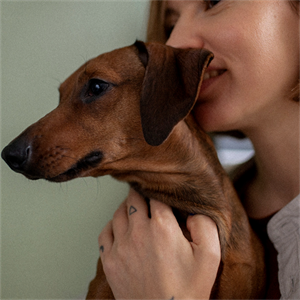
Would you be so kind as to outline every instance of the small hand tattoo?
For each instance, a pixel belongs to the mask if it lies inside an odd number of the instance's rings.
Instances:
[[[137,212],[137,210],[134,206],[130,206],[129,211],[129,215],[131,215],[136,212]]]
[[[104,250],[104,246],[102,244],[99,249],[101,253],[102,252],[103,254]]]

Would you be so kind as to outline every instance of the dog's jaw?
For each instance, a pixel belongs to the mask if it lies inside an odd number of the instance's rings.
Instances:
[[[92,169],[100,164],[103,158],[103,153],[100,151],[93,151],[80,160],[73,166],[69,169],[61,174],[51,178],[44,178],[50,181],[57,182],[69,181],[70,180],[79,177],[83,177],[82,174],[86,171],[90,169]]]

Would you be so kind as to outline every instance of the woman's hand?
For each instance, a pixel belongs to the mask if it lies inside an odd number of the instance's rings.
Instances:
[[[144,199],[132,189],[128,197],[115,213],[112,221],[110,221],[99,236],[99,244],[104,271],[116,299],[122,298],[141,299],[151,298],[170,299],[196,298],[209,299],[212,287],[216,277],[220,261],[220,246],[216,224],[208,217],[201,215],[189,216],[187,220],[187,227],[191,234],[192,242],[188,241],[183,234],[170,207],[158,201],[150,200],[151,218],[148,217],[148,208]]]

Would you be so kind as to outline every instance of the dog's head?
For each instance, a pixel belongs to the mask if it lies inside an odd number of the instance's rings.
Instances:
[[[120,168],[126,171],[130,170],[130,161],[137,159],[146,159],[150,149],[157,148],[165,142],[175,126],[188,115],[193,107],[198,95],[204,71],[213,56],[209,51],[202,49],[177,49],[160,44],[151,43],[147,44],[137,41],[134,45],[103,54],[87,62],[69,77],[60,87],[60,101],[57,108],[28,128],[2,151],[2,157],[13,170],[21,173],[32,180],[42,178],[52,181],[66,181],[77,177],[90,176],[98,176],[112,173]]]

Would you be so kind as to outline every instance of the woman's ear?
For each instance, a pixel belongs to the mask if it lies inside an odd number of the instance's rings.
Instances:
[[[143,84],[140,103],[140,109],[141,119],[144,137],[147,143],[153,146],[157,146],[163,143],[167,138],[176,124],[187,116],[192,109],[197,99],[200,89],[204,73],[206,68],[213,57],[212,53],[204,49],[177,49],[162,44],[154,43],[145,44],[141,42],[136,42],[139,57],[146,69]]]

